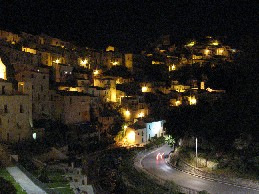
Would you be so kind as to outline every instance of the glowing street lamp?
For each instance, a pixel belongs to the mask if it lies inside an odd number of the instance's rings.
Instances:
[[[94,70],[93,73],[94,75],[98,75],[99,73],[99,71],[98,70]]]
[[[178,106],[182,103],[179,101],[180,100],[176,101],[175,105],[176,103],[176,106]]]
[[[205,49],[204,52],[205,55],[208,55],[210,51],[209,49]]]
[[[81,62],[81,65],[85,66],[88,62],[88,60],[86,59],[82,60],[81,60],[80,64]]]
[[[55,59],[57,60],[53,61],[54,63],[59,64],[60,63],[60,59]]]
[[[114,61],[116,62],[112,62],[112,63],[114,66],[118,65],[118,62]]]
[[[197,101],[195,97],[189,97],[189,101],[190,105],[196,105]]]
[[[147,87],[145,86],[142,87],[142,92],[147,92]]]
[[[128,110],[125,111],[126,116],[130,116],[130,111]]]
[[[138,114],[139,119],[140,118],[144,117],[144,113],[142,112]]]

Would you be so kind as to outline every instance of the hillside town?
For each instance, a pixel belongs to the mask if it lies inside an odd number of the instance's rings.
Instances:
[[[118,114],[122,116],[125,123],[128,127],[138,121],[146,124],[157,125],[156,122],[160,122],[162,127],[165,120],[151,120],[153,111],[149,102],[144,101],[146,95],[160,93],[166,96],[166,105],[171,106],[193,106],[201,99],[212,101],[223,96],[225,92],[224,88],[218,89],[212,89],[207,83],[206,74],[201,79],[189,78],[185,83],[170,77],[170,73],[184,66],[191,66],[195,64],[201,66],[213,60],[212,67],[220,63],[232,61],[237,51],[227,46],[223,45],[217,40],[209,36],[200,42],[192,41],[178,49],[175,45],[170,43],[170,36],[164,36],[140,54],[122,53],[112,46],[108,46],[104,51],[98,51],[87,47],[82,48],[65,41],[42,34],[34,35],[23,32],[19,34],[0,30],[1,42],[1,97],[2,101],[1,114],[1,141],[16,142],[32,138],[42,138],[44,134],[44,127],[36,125],[37,121],[46,120],[54,120],[73,128],[77,128],[86,123],[91,122],[99,123],[101,133],[109,133]],[[160,79],[137,76],[144,70],[143,65],[150,66],[159,66],[169,78]],[[146,143],[150,138],[155,136],[160,137],[165,132],[162,128],[151,134],[145,134],[145,138],[141,139],[135,134],[133,144]],[[117,114],[110,110],[116,110]]]
[[[226,97],[231,88],[229,84],[224,85],[216,74],[220,71],[228,70],[242,52],[226,44],[219,38],[208,36],[197,39],[189,39],[183,44],[171,42],[169,35],[164,35],[147,45],[145,49],[139,53],[131,53],[123,52],[111,45],[102,50],[86,47],[78,46],[74,43],[66,41],[43,34],[36,35],[23,32],[15,33],[10,31],[0,30],[0,140],[6,155],[1,155],[2,163],[8,163],[9,158],[26,165],[23,153],[26,152],[26,142],[34,142],[28,145],[40,146],[30,162],[42,170],[39,179],[43,182],[48,182],[42,174],[47,166],[64,171],[70,187],[74,193],[102,193],[94,181],[96,177],[119,177],[123,181],[123,176],[119,175],[119,166],[122,166],[121,155],[116,155],[116,159],[112,160],[117,170],[103,168],[102,162],[110,163],[105,159],[100,159],[113,148],[125,150],[136,149],[146,149],[156,141],[165,138],[171,143],[172,149],[170,153],[178,153],[178,147],[195,147],[196,138],[196,157],[193,157],[197,167],[216,169],[219,163],[209,160],[210,155],[200,156],[200,161],[198,165],[197,146],[197,140],[200,144],[201,150],[209,150],[223,157],[223,151],[219,153],[214,141],[209,141],[210,135],[216,133],[210,126],[210,120],[221,118],[217,109],[222,101],[230,98]],[[119,186],[120,192],[124,189],[111,181],[106,184],[106,180],[101,183],[104,188],[109,188],[112,194]],[[242,138],[247,139],[251,136],[243,136],[239,139],[233,136],[237,150],[243,150]],[[175,160],[172,154],[170,160],[172,164],[178,165],[179,159]],[[163,158],[165,154],[158,154],[156,159]],[[210,115],[209,110],[214,111],[215,115]],[[205,133],[202,127],[210,129]],[[92,162],[94,157],[99,163]],[[194,135],[199,133],[199,140]],[[97,152],[104,152],[100,157]],[[49,194],[53,191],[44,190]],[[64,165],[63,160],[69,161]],[[174,139],[168,140],[172,135]]]

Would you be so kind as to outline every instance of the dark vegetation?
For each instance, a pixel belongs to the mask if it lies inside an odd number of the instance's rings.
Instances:
[[[11,194],[16,194],[16,190],[14,186],[13,186],[11,182],[8,181],[1,177],[0,178],[0,194],[8,194],[6,193]]]
[[[101,186],[103,190],[107,191],[109,193],[124,193],[129,194],[134,193],[138,194],[145,193],[177,193],[177,186],[170,182],[163,186],[157,184],[147,175],[145,173],[139,172],[134,168],[134,163],[133,161],[135,156],[138,152],[143,150],[143,148],[125,149],[127,148],[114,148],[116,149],[107,150],[99,157],[95,159],[88,161],[88,174],[94,177],[90,180],[97,180],[97,185]],[[161,144],[161,142],[164,140],[160,138],[158,139],[153,139],[150,147]]]

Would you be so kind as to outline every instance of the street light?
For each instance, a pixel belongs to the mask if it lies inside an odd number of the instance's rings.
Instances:
[[[198,145],[197,147],[198,141],[196,137],[196,167],[198,167],[198,154],[197,152],[198,148],[197,150]]]

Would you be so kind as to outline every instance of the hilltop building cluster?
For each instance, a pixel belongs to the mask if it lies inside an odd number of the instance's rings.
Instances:
[[[153,111],[150,105],[145,99],[146,95],[159,92],[167,97],[168,106],[195,105],[199,99],[199,90],[203,91],[202,96],[207,98],[211,94],[211,99],[216,99],[226,91],[209,89],[206,85],[206,79],[200,80],[191,79],[185,84],[171,78],[169,83],[152,81],[134,77],[140,71],[142,65],[160,65],[166,68],[166,73],[177,70],[183,66],[196,64],[203,65],[209,61],[215,64],[226,61],[233,61],[236,50],[224,45],[211,37],[207,37],[203,42],[193,41],[189,42],[180,49],[170,44],[169,37],[165,36],[140,54],[122,53],[112,46],[108,46],[105,50],[99,51],[86,47],[80,47],[68,42],[42,34],[34,35],[22,32],[18,34],[6,31],[0,30],[0,135],[0,141],[15,142],[30,138],[36,138],[44,134],[44,129],[35,127],[35,121],[47,119],[58,121],[66,125],[75,127],[88,122],[99,121],[102,132],[109,132],[116,116],[110,107],[117,107],[127,125],[124,140],[130,143],[144,143],[154,136],[160,137],[164,134],[163,124],[166,122],[162,120],[152,120],[149,116]],[[115,67],[124,67],[128,74],[116,75],[109,73]]]

